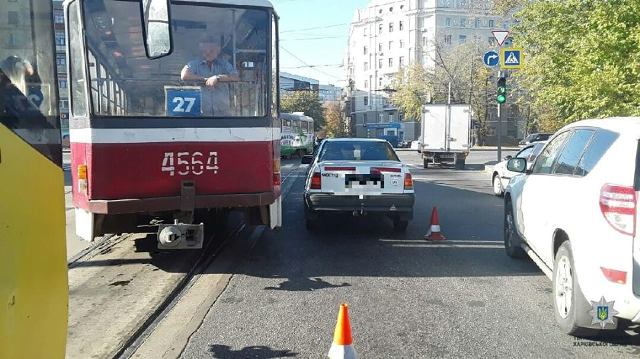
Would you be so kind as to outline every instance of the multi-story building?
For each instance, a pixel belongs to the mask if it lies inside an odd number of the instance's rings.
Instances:
[[[330,85],[319,85],[319,93],[320,101],[324,103],[329,102],[338,102],[342,100],[342,88],[334,85],[328,84]]]
[[[436,48],[445,50],[459,44],[472,41],[482,47],[496,45],[491,30],[509,28],[509,22],[492,13],[492,1],[488,0],[372,0],[367,8],[356,10],[351,24],[346,62],[347,76],[350,80],[352,131],[357,137],[372,137],[395,134],[407,140],[414,140],[419,136],[418,123],[402,121],[402,115],[389,101],[394,76],[405,66],[417,62],[428,68],[435,66]]]
[[[299,91],[312,91],[319,92],[319,81],[315,79],[305,77],[284,72],[280,72],[279,83],[281,96],[288,92]]]

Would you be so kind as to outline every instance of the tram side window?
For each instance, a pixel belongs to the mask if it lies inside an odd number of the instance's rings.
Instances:
[[[274,14],[272,17],[272,33],[271,40],[272,38],[271,46],[272,66],[271,70],[272,80],[272,107],[271,109],[272,113],[272,117],[277,117],[279,113],[279,105],[280,101],[279,96],[279,58],[278,37],[278,20]]]
[[[19,26],[10,26],[5,29],[7,22],[7,12],[3,3],[0,14],[4,16],[4,26],[0,33],[0,115],[0,126],[5,127],[41,153],[58,164],[62,162],[60,146],[60,126],[57,108],[58,100],[56,90],[54,36],[52,24],[53,16],[50,2],[42,1],[29,1],[18,4],[31,16],[20,17]],[[9,11],[9,23],[16,19],[13,13]]]
[[[82,31],[82,26],[79,15],[78,1],[74,1],[68,8],[69,38],[70,52],[69,56],[72,64],[69,79],[71,99],[71,112],[73,116],[87,116],[86,101],[86,83],[83,58],[82,43],[80,35]]]
[[[271,89],[269,48],[271,19],[267,10],[209,6],[190,4],[171,4],[173,51],[170,55],[157,59],[146,58],[144,47],[141,16],[130,16],[140,12],[139,3],[126,1],[84,1],[85,26],[88,48],[91,94],[94,114],[107,116],[164,117],[261,117],[267,114]]]

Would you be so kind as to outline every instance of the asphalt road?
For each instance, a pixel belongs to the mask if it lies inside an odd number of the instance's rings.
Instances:
[[[640,353],[638,337],[612,338],[595,341],[574,338],[561,333],[554,323],[550,280],[529,260],[514,260],[505,255],[502,243],[503,205],[501,199],[491,196],[490,177],[483,167],[490,161],[495,161],[495,154],[472,153],[466,170],[458,171],[447,168],[421,169],[419,156],[414,152],[401,152],[402,160],[412,164],[417,198],[414,219],[405,234],[393,234],[391,222],[384,217],[330,218],[317,232],[309,233],[304,227],[302,197],[304,168],[285,161],[285,188],[291,187],[284,199],[284,226],[279,232],[266,231],[251,251],[243,255],[232,270],[232,278],[182,352],[182,358],[277,358],[284,357],[325,358],[331,343],[339,303],[349,303],[355,348],[362,358],[499,357],[569,358],[576,357],[637,357]],[[423,240],[432,206],[438,207],[446,242],[432,243]],[[621,341],[626,345],[614,345]]]

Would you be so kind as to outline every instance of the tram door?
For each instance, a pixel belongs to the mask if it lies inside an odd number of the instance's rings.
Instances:
[[[0,43],[0,358],[63,358],[65,354],[68,297],[65,228],[64,186],[56,73],[56,68],[51,1],[20,1],[4,3],[2,8],[5,16],[0,19],[0,27],[4,38]],[[7,12],[18,15],[6,17]]]

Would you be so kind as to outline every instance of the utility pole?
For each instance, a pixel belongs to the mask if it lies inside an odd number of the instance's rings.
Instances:
[[[451,81],[449,81],[448,86],[448,93],[447,108],[445,121],[446,127],[446,135],[445,133],[446,139],[445,137],[446,150],[448,151],[450,150],[451,126]]]

